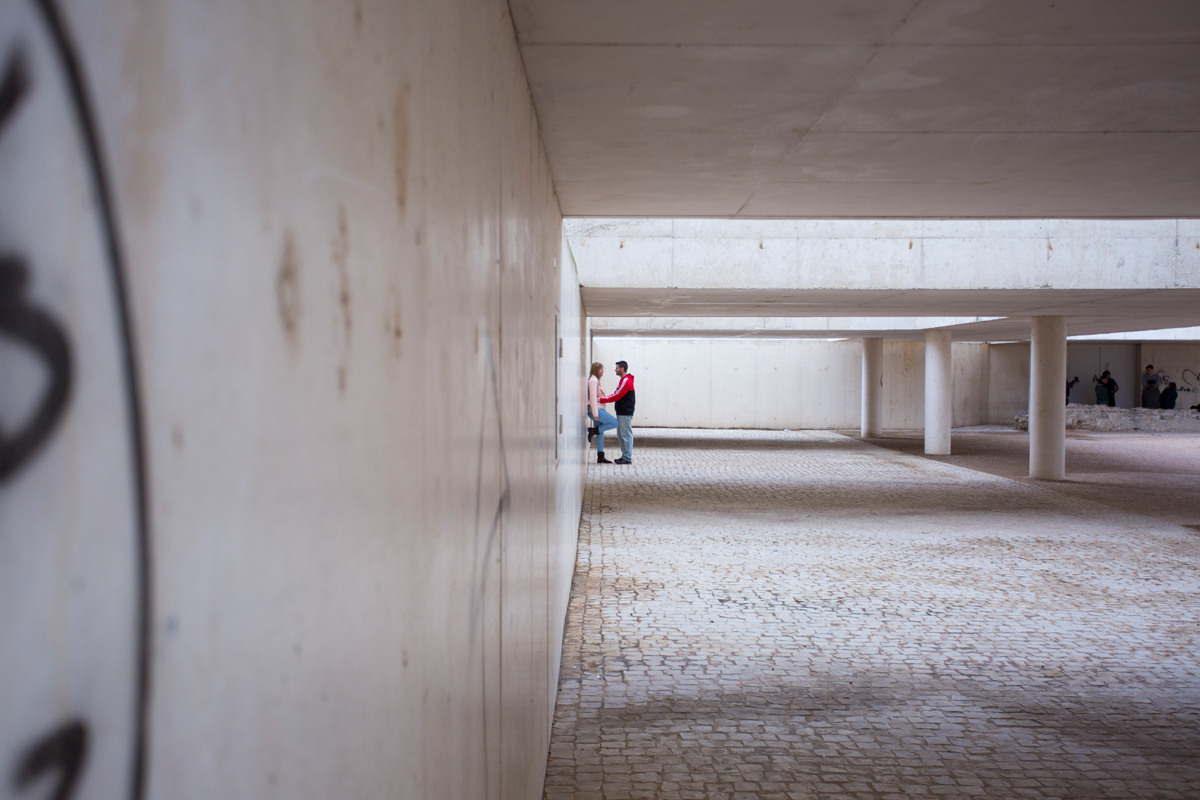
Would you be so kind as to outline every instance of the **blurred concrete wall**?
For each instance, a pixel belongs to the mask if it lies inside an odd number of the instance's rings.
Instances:
[[[52,340],[0,338],[0,452],[46,407],[50,434],[0,484],[0,797],[32,796],[58,772],[77,772],[76,798],[535,798],[540,796],[581,491],[581,314],[574,265],[563,259],[561,219],[508,12],[504,1],[280,0],[61,0],[58,37],[45,0],[8,0],[0,5],[0,79],[16,74],[16,102],[0,122],[0,255],[20,256],[28,286],[3,291],[42,314],[69,344],[70,389],[64,406],[51,408]],[[137,381],[126,382],[120,306],[110,242],[123,257]],[[73,55],[96,123],[98,148],[91,153],[69,69]],[[108,175],[115,217],[104,219],[95,169]],[[42,768],[29,759],[48,741],[65,762]],[[137,469],[138,421],[144,428],[145,471]],[[25,785],[8,782],[22,763],[34,772]],[[145,525],[139,522],[138,485],[147,489]]]

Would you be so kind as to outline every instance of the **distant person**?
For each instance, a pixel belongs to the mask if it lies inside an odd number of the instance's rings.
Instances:
[[[1175,409],[1177,401],[1177,387],[1175,382],[1170,382],[1166,389],[1162,390],[1160,397],[1160,408],[1165,409]]]
[[[600,404],[615,403],[618,437],[622,450],[622,456],[613,463],[627,465],[632,463],[633,440],[632,425],[635,403],[634,376],[628,373],[628,364],[624,360],[615,362],[615,371],[620,380],[614,394],[599,398]]]
[[[611,463],[605,456],[604,447],[604,433],[618,426],[618,422],[602,405],[598,400],[602,395],[600,388],[600,383],[605,367],[599,362],[594,362],[591,367],[588,382],[587,413],[594,425],[588,429],[588,438],[589,444],[594,437],[598,437],[597,446],[597,457],[596,464]]]
[[[1105,370],[1096,383],[1096,405],[1115,406],[1115,394],[1118,388],[1116,382],[1111,377],[1110,371]]]
[[[1141,385],[1144,390],[1150,381],[1152,380],[1157,383],[1157,377],[1155,374],[1153,365],[1147,365],[1141,377]]]
[[[1151,374],[1142,376],[1142,380],[1143,386],[1141,400],[1141,407],[1148,409],[1156,409],[1160,408],[1160,391],[1158,383],[1157,376]]]
[[[1066,382],[1066,404],[1070,406],[1070,391],[1075,385],[1079,383],[1079,379],[1077,375],[1074,379]]]

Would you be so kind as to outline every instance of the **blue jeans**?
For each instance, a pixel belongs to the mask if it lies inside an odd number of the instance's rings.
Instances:
[[[605,432],[618,426],[618,421],[605,409],[599,409],[599,413],[600,417],[598,422],[593,416],[589,407],[588,412],[589,418],[599,430],[598,436],[596,437],[598,453],[604,453],[604,436]]]
[[[622,416],[617,417],[618,438],[620,442],[622,451],[622,457],[632,462],[633,441],[632,426],[632,416]]]

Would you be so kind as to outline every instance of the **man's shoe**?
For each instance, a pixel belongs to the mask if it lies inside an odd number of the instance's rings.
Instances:
[[[633,462],[629,459],[623,457],[619,458],[613,462],[615,464],[628,465]]]
[[[608,463],[612,463],[605,456],[604,452],[598,452],[596,463],[599,464]]]
[[[589,444],[590,444],[595,436],[598,435],[598,427],[589,427],[587,431],[587,436]]]

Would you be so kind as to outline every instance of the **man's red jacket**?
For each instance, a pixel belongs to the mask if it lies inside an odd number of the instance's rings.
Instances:
[[[616,401],[617,405],[615,410],[618,415],[624,415],[633,416],[633,399],[635,395],[633,374],[626,374],[620,378],[617,388],[613,394],[599,398],[598,402],[604,404]]]

